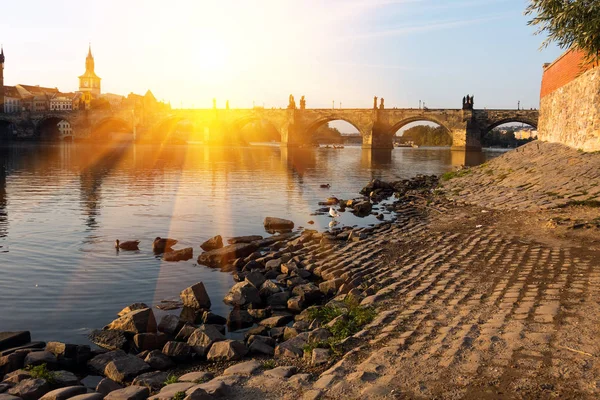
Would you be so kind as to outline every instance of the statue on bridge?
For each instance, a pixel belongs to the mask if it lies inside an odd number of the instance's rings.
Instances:
[[[376,95],[374,98],[374,104],[373,108],[375,109],[379,108],[377,106],[377,102],[378,98]]]
[[[463,105],[462,109],[465,110],[473,110],[473,102],[474,96],[470,96],[468,95],[465,97],[463,97]]]
[[[384,110],[385,106],[384,105],[384,98],[381,98],[380,100],[380,104],[379,108],[380,110]]]
[[[290,109],[296,109],[296,105],[294,97],[291,93],[289,96],[289,103],[287,108]]]
[[[301,95],[300,104],[300,108],[301,110],[305,110],[306,106],[306,102],[304,94],[302,97]]]
[[[226,100],[226,109],[229,110],[230,108],[229,104],[229,100]]]

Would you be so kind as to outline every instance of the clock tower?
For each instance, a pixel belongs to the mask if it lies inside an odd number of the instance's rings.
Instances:
[[[84,74],[79,77],[79,92],[83,93],[83,99],[86,104],[86,109],[90,109],[89,108],[92,98],[99,96],[101,91],[101,78],[96,75],[94,69],[94,59],[92,55],[91,49],[91,45],[90,45],[86,59],[86,69]]]

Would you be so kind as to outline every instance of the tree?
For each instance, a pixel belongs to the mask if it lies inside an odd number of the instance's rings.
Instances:
[[[574,47],[581,49],[586,55],[589,63],[600,61],[600,1],[596,0],[531,0],[524,14],[534,16],[527,24],[537,26],[536,34],[548,34],[541,47],[546,47],[550,42],[555,42],[563,49]]]

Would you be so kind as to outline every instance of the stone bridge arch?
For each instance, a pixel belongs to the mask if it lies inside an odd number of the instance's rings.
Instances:
[[[67,136],[73,137],[75,128],[73,120],[69,114],[57,113],[50,114],[44,115],[34,120],[34,137],[35,137],[42,141],[57,141],[62,140]],[[62,121],[66,121],[70,127],[70,132],[63,134],[59,131],[58,123]]]
[[[94,123],[91,127],[90,132],[90,139],[97,141],[112,141],[114,133],[118,131],[131,134],[131,138],[133,141],[133,135],[134,129],[133,122],[117,116],[107,116]]]
[[[494,121],[488,121],[487,125],[481,130],[482,137],[498,126],[509,123],[523,123],[531,126],[537,129],[538,121],[527,117],[514,116],[516,117],[509,117],[502,119]]]

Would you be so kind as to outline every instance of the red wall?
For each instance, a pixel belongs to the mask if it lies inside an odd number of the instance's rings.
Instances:
[[[584,60],[584,53],[578,50],[569,50],[547,67],[545,68],[543,73],[540,98],[542,98],[575,79],[579,74],[591,68],[591,65],[582,68],[582,63]]]

